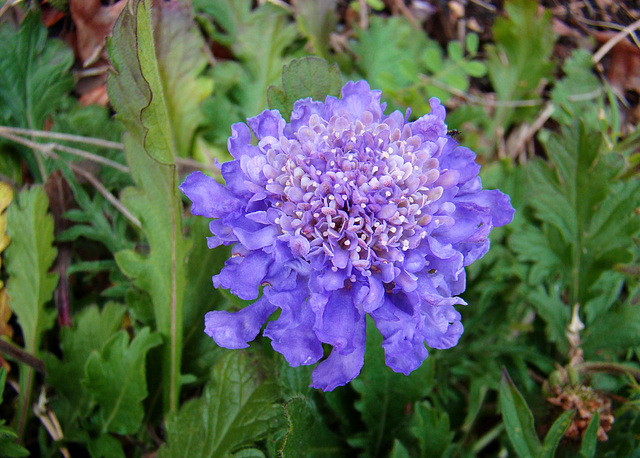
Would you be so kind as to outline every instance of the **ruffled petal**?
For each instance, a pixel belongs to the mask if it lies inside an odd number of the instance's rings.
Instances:
[[[260,251],[250,253],[245,257],[240,256],[232,257],[226,262],[224,267],[219,274],[212,277],[214,287],[228,289],[233,294],[244,300],[248,300],[257,299],[259,292],[259,287],[267,272],[267,270],[272,261],[271,257],[267,254]]]
[[[460,321],[461,317],[460,313],[454,309],[451,305],[445,305],[435,306],[425,305],[422,307],[423,333],[425,342],[429,347],[437,349],[447,349],[456,345],[464,330],[463,326]]]
[[[208,218],[217,218],[238,212],[243,208],[244,202],[223,186],[216,182],[216,180],[199,171],[190,174],[178,188],[192,201],[192,214],[204,216]]]
[[[256,338],[263,324],[276,309],[277,307],[269,302],[270,301],[264,296],[252,304],[235,313],[231,313],[226,311],[214,311],[208,312],[205,316],[205,333],[211,337],[219,346],[230,349],[238,349],[248,347],[248,343]]]
[[[403,308],[397,307],[394,301],[400,300],[409,301],[408,296],[400,297],[396,294],[393,298],[387,295],[381,310],[387,318],[383,318],[382,314],[373,315],[374,321],[383,338],[382,346],[385,350],[385,363],[395,371],[407,375],[419,367],[428,356],[428,352],[424,345],[424,339],[421,332],[421,319],[417,310],[420,305],[411,305],[412,313],[407,313]]]
[[[264,332],[265,336],[271,339],[274,350],[282,354],[291,366],[308,365],[317,362],[323,355],[322,345],[313,331],[315,316],[306,299],[308,295],[308,290],[303,282],[299,282],[297,289],[291,291],[269,294],[270,300],[281,308],[281,314],[277,320],[269,322]]]
[[[345,385],[355,378],[360,372],[364,363],[364,359],[366,336],[366,323],[365,316],[363,313],[354,325],[353,329],[354,333],[352,341],[353,343],[353,349],[349,352],[344,351],[334,348],[328,358],[320,363],[312,372],[312,382],[311,387],[321,389],[324,391],[331,391],[337,387]]]

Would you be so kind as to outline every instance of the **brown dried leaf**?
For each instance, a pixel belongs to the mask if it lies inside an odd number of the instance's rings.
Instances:
[[[77,34],[76,50],[84,68],[88,66],[105,56],[103,54],[106,37],[111,34],[114,24],[120,13],[127,3],[127,0],[121,0],[110,6],[102,6],[100,0],[70,0],[69,5],[71,17],[76,26]]]

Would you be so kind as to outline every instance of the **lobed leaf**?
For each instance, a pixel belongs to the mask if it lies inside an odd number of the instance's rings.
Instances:
[[[126,331],[120,331],[113,335],[104,345],[100,353],[96,352],[91,353],[86,364],[83,385],[91,394],[100,407],[97,416],[97,420],[103,433],[110,432],[121,434],[132,434],[138,431],[141,425],[144,414],[142,402],[147,396],[145,368],[146,355],[150,349],[161,344],[162,340],[157,333],[151,333],[149,328],[142,328],[129,344],[129,336]]]
[[[159,451],[159,458],[190,456],[194,458],[205,457],[226,457],[243,447],[264,438],[271,425],[281,413],[281,407],[276,404],[277,394],[276,386],[271,379],[264,379],[257,366],[242,351],[234,351],[226,354],[214,367],[212,381],[206,387],[201,397],[187,401],[178,412],[170,413],[166,420],[167,442]]]
[[[73,63],[73,55],[69,47],[60,40],[48,39],[47,29],[41,24],[40,15],[32,10],[26,15],[17,33],[8,22],[0,24],[0,40],[3,44],[0,48],[0,98],[1,104],[0,115],[13,125],[34,129],[42,129],[46,118],[60,107],[74,83],[70,69]]]
[[[271,109],[277,109],[287,121],[292,112],[295,101],[306,98],[322,101],[329,95],[338,97],[342,84],[340,71],[336,64],[330,66],[325,60],[315,57],[306,57],[292,62],[283,67],[282,76],[283,87],[270,86],[267,94],[269,103]]]
[[[52,246],[54,238],[54,229],[53,218],[47,212],[49,201],[42,187],[37,186],[19,193],[17,201],[9,207],[7,215],[7,232],[12,241],[6,250],[5,262],[9,278],[7,289],[10,300],[9,304],[18,319],[25,342],[25,351],[35,356],[39,353],[41,340],[44,332],[53,326],[56,314],[55,310],[45,306],[51,299],[58,282],[58,274],[48,272],[57,255],[57,250]],[[20,371],[20,401],[18,407],[18,431],[21,436],[30,403],[33,368],[23,364]]]
[[[179,142],[175,133],[181,122],[173,117],[179,114],[180,98],[185,92],[176,92],[175,85],[164,87],[162,71],[168,71],[166,56],[156,56],[150,1],[135,0],[125,9],[116,24],[113,36],[107,44],[114,69],[108,77],[108,93],[119,118],[127,130],[123,138],[126,158],[137,188],[126,188],[121,195],[122,202],[139,218],[151,252],[147,257],[128,249],[116,254],[116,261],[124,273],[133,280],[136,286],[150,294],[153,304],[157,328],[164,341],[162,367],[165,411],[177,409],[180,386],[180,374],[183,325],[183,309],[186,280],[185,261],[191,244],[182,235],[182,206],[177,187],[177,173],[174,158],[178,153]],[[178,41],[157,50],[169,54],[177,51],[172,46],[182,46]],[[180,22],[182,27],[186,27],[188,22]],[[162,17],[165,6],[158,12]]]
[[[349,456],[338,436],[329,429],[312,401],[303,397],[294,397],[287,402],[284,407],[289,427],[281,453],[283,458],[292,457],[315,457],[319,458],[328,457],[345,457]]]

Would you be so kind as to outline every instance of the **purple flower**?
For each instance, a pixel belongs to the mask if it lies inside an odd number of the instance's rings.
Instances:
[[[508,196],[496,190],[482,190],[474,153],[448,136],[444,108],[436,98],[430,99],[431,113],[411,123],[399,111],[384,116],[385,104],[380,103],[381,91],[372,91],[365,81],[346,83],[341,98],[327,97],[324,103],[307,99],[296,101],[289,124],[274,110],[234,125],[227,146],[235,160],[220,165],[226,186],[199,172],[189,175],[180,188],[193,202],[192,213],[211,218],[209,248],[233,244],[233,254],[220,273],[212,278],[214,286],[228,289],[242,299],[258,301],[235,313],[212,311],[205,316],[205,332],[221,346],[234,349],[247,347],[270,316],[280,308],[279,318],[268,323],[263,333],[292,366],[315,364],[323,358],[323,342],[333,347],[329,356],[318,364],[312,374],[313,387],[330,390],[347,383],[359,374],[364,359],[366,314],[371,316],[383,338],[387,366],[408,375],[429,355],[425,345],[442,350],[456,345],[464,329],[454,305],[466,303],[457,296],[465,290],[465,267],[488,252],[490,229],[510,223],[514,212]],[[259,299],[259,286],[265,287]],[[258,142],[253,145],[251,131]]]

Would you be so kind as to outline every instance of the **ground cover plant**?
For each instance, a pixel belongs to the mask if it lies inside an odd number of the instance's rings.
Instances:
[[[319,457],[552,456],[640,456],[640,269],[638,264],[640,220],[639,140],[640,46],[636,33],[640,12],[631,2],[475,1],[202,0],[38,1],[6,0],[0,3],[0,440],[1,456]]]

